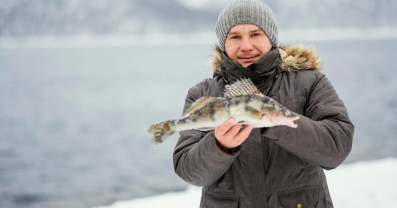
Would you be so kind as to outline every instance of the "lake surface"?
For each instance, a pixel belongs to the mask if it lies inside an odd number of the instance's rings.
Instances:
[[[172,190],[183,190],[188,185],[174,174],[172,162],[172,154],[178,135],[174,135],[161,145],[152,146],[146,128],[153,123],[168,119],[180,117],[188,89],[203,79],[212,76],[209,61],[212,45],[193,46],[158,46],[44,49],[0,49],[0,207],[5,208],[79,208],[109,204],[114,201],[148,196]],[[353,149],[346,162],[376,159],[393,156],[397,158],[397,66],[394,55],[397,48],[397,40],[369,40],[363,41],[313,42],[324,61],[323,73],[328,77],[347,107],[355,128]]]

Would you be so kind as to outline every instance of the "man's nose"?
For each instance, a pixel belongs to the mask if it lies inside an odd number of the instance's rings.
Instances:
[[[253,45],[250,39],[251,38],[242,38],[240,49],[243,51],[252,51],[253,49]]]

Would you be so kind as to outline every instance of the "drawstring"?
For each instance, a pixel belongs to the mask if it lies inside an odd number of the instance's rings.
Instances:
[[[229,83],[223,75],[222,77],[223,79],[226,84],[228,84]]]

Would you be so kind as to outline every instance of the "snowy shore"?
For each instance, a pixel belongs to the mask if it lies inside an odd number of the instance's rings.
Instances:
[[[335,207],[342,208],[349,208],[353,207],[368,208],[376,207],[389,208],[395,207],[397,203],[397,173],[397,158],[387,158],[380,160],[359,162],[343,165],[334,170],[326,172],[328,184]],[[151,197],[116,202],[109,206],[97,207],[100,208],[151,208],[155,207],[172,208],[198,208],[201,194],[201,188],[190,186],[183,192],[171,192]]]

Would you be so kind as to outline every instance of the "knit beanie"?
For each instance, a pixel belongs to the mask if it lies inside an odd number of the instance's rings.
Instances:
[[[259,0],[234,0],[227,5],[221,12],[218,18],[216,25],[215,31],[219,41],[221,51],[225,51],[225,43],[227,35],[231,28],[239,24],[252,24],[257,26],[263,30],[269,39],[273,47],[277,47],[278,37],[278,31],[275,18],[273,13],[271,9],[265,4]]]

